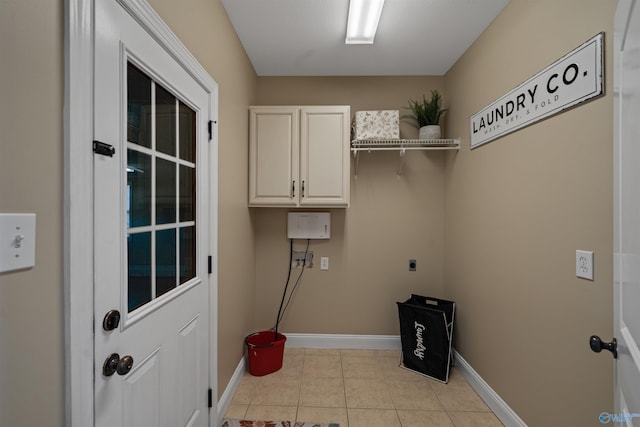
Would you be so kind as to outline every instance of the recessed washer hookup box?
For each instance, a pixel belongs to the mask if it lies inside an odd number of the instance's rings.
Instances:
[[[364,139],[399,139],[399,110],[375,110],[371,111],[356,111],[354,120],[353,139],[361,140]]]
[[[330,225],[330,212],[288,212],[288,218],[287,237],[290,239],[329,239],[331,234]]]

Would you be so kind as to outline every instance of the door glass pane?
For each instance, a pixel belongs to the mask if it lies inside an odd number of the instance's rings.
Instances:
[[[128,248],[128,309],[131,311],[152,300],[151,252],[152,251],[151,242],[151,232],[144,232],[146,233],[129,234],[127,238]]]
[[[180,285],[193,278],[196,274],[196,248],[195,229],[194,225],[189,227],[184,227],[180,229],[180,238],[179,242],[180,252]]]
[[[196,171],[197,113],[132,64],[128,64],[127,85],[128,146],[126,168],[126,202],[128,278],[128,310],[132,311],[196,277]]]
[[[172,289],[176,287],[176,229],[165,230],[157,231],[156,236],[156,297],[160,296]]]
[[[127,141],[146,147],[151,147],[151,79],[135,66],[129,63],[127,67]]]
[[[183,103],[179,101],[179,138],[180,158],[190,162],[195,162],[195,152],[196,130],[196,112]]]
[[[176,221],[176,164],[173,162],[158,158],[156,160],[156,224],[172,223]]]
[[[176,98],[160,85],[156,85],[156,150],[174,156],[176,155]]]
[[[179,217],[181,222],[195,220],[195,168],[188,166],[180,165],[180,178]]]
[[[151,224],[151,207],[152,197],[151,180],[152,176],[151,163],[151,156],[132,150],[127,150],[127,227],[133,227],[146,226]]]

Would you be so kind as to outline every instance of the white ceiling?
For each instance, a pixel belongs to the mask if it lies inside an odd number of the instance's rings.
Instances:
[[[349,0],[221,0],[240,39],[256,71],[259,76],[312,76],[443,75],[469,47],[507,4],[509,0],[386,0],[373,45],[348,45],[344,44]]]

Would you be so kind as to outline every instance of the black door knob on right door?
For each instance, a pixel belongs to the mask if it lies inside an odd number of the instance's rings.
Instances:
[[[614,358],[617,358],[617,341],[614,337],[610,343],[603,342],[600,337],[594,335],[590,336],[590,346],[591,350],[597,353],[601,352],[603,349],[611,352]]]

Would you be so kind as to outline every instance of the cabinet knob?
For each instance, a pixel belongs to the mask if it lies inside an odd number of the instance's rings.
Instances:
[[[295,198],[295,180],[293,180],[292,189],[292,198]]]

